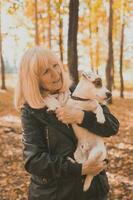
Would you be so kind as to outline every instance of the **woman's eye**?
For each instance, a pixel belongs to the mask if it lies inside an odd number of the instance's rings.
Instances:
[[[43,75],[47,74],[49,70],[47,68],[43,73]]]
[[[53,67],[55,68],[59,66],[58,64],[54,64]]]

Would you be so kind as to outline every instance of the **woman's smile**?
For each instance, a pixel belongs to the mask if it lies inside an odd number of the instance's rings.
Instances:
[[[62,76],[60,68],[61,67],[57,64],[53,64],[49,66],[45,71],[41,78],[41,86],[45,89],[51,93],[53,93],[59,90],[60,89],[61,89],[63,83],[62,82]]]
[[[59,83],[61,80],[61,78],[57,79],[59,80],[52,82],[55,83]]]
[[[59,90],[62,86],[62,81],[61,76],[57,81],[53,81],[53,85],[52,83],[53,87],[52,90]]]

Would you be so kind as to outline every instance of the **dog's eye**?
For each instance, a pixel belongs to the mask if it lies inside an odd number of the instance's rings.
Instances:
[[[96,80],[95,78],[95,82],[94,80],[93,82],[96,88],[98,88],[102,87],[102,82],[101,78],[97,78]]]

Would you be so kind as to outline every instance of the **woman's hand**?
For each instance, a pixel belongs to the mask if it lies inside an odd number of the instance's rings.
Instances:
[[[68,105],[66,106],[57,108],[56,111],[56,115],[58,119],[59,120],[63,122],[63,123],[70,124],[77,123],[75,124],[80,124],[82,121],[84,116],[84,112],[80,109],[75,108],[69,105],[68,107]]]
[[[100,161],[98,161],[101,155],[101,153],[99,153],[95,158],[94,160],[84,162],[82,165],[82,175],[92,174],[94,176],[98,174],[104,169],[108,166],[107,165],[106,162],[102,161],[98,162]]]

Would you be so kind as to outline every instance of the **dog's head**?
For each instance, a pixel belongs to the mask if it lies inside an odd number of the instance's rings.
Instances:
[[[110,91],[103,85],[102,80],[97,74],[91,72],[87,73],[88,72],[84,72],[82,73],[82,77],[86,82],[86,89],[88,90],[86,90],[88,98],[92,99],[96,99],[98,102],[103,104],[104,103],[110,99],[112,95]]]

